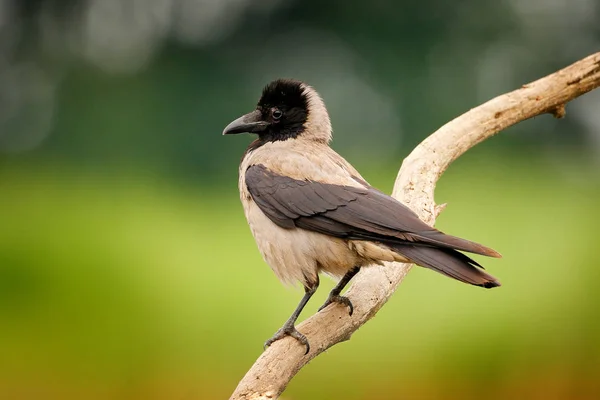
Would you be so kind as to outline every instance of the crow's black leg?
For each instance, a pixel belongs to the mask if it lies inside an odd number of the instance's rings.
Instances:
[[[265,342],[265,348],[269,346],[276,341],[285,337],[286,336],[291,336],[297,340],[306,347],[305,355],[310,351],[310,346],[306,336],[299,332],[295,327],[295,323],[303,309],[309,300],[316,291],[319,284],[318,279],[315,283],[308,285],[310,286],[305,286],[305,294],[295,310],[290,317],[281,328],[270,339]]]
[[[322,310],[329,305],[333,303],[339,303],[345,305],[349,308],[349,315],[352,315],[354,309],[352,304],[350,300],[346,297],[340,295],[341,292],[351,279],[360,271],[360,267],[357,266],[348,271],[331,291],[327,299],[324,304],[320,307],[318,311]]]

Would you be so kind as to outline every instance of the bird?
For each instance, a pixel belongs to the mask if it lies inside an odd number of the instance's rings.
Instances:
[[[410,208],[370,185],[352,165],[330,147],[332,126],[324,101],[314,88],[301,81],[292,79],[277,79],[266,85],[254,110],[234,120],[225,127],[223,135],[250,133],[258,136],[247,148],[239,166],[239,193],[245,216],[262,257],[282,283],[301,283],[304,288],[304,296],[288,320],[265,344],[265,348],[289,335],[305,346],[305,355],[310,351],[309,340],[294,327],[298,317],[318,287],[320,272],[339,280],[319,310],[336,303],[346,306],[351,317],[354,309],[352,302],[340,293],[360,269],[390,261],[413,263],[465,283],[486,288],[499,287],[501,282],[485,272],[480,264],[462,252],[466,252],[497,258],[502,256],[495,250],[471,241],[445,234],[422,221]]]

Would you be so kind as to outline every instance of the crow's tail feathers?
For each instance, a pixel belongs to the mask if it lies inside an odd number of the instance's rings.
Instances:
[[[482,270],[483,267],[474,260],[464,254],[452,249],[425,246],[403,245],[397,245],[392,248],[416,264],[436,271],[447,276],[466,283],[487,288],[497,287],[501,285],[497,279]]]
[[[417,241],[430,244],[437,247],[441,247],[473,253],[496,258],[502,258],[501,254],[494,250],[481,244],[457,237],[445,234],[437,230],[433,229],[429,231],[410,234],[417,239]]]

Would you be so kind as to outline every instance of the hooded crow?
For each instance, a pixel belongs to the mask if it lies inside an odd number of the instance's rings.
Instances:
[[[281,79],[269,83],[264,89],[255,110],[233,121],[224,129],[223,134],[255,133],[257,137],[246,150],[239,169],[239,189],[245,215],[260,252],[280,280],[287,283],[301,282],[306,291],[297,308],[286,322],[264,346],[289,335],[304,345],[308,354],[310,348],[307,338],[295,328],[296,319],[319,285],[319,273],[323,272],[340,280],[319,311],[333,303],[347,305],[351,316],[354,309],[349,299],[341,295],[343,288],[361,268],[389,261],[409,262],[428,268],[465,283],[486,288],[501,286],[496,279],[483,271],[481,265],[460,251],[500,258],[499,253],[480,244],[445,234],[421,221],[415,213],[400,202],[369,185],[356,169],[329,146],[332,136],[331,122],[323,100],[313,88],[300,81]]]

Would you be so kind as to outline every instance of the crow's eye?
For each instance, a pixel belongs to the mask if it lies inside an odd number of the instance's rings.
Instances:
[[[283,112],[276,108],[272,110],[272,115],[273,119],[278,120],[282,117],[283,113]]]

